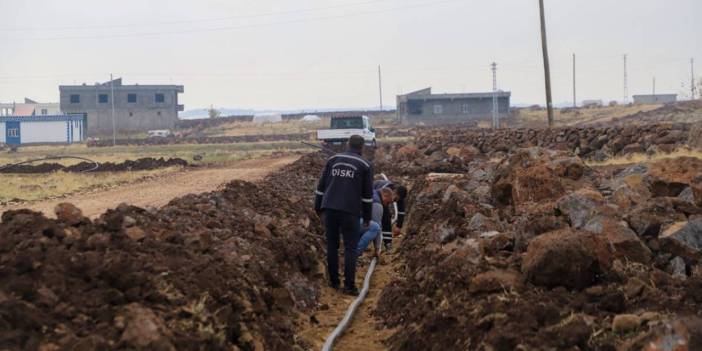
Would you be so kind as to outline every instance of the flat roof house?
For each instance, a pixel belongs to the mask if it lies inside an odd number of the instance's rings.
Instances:
[[[633,95],[635,105],[636,104],[662,104],[675,103],[677,100],[677,94],[647,94],[649,95],[644,94],[644,95]]]
[[[117,132],[141,132],[158,129],[173,129],[178,119],[178,112],[184,110],[184,106],[178,103],[178,94],[184,92],[184,87],[180,85],[122,85],[122,79],[118,78],[106,83],[97,83],[93,85],[65,85],[59,86],[60,94],[60,107],[62,112],[68,114],[87,114],[87,130],[89,135],[102,134],[111,134],[113,129],[112,110],[112,89],[114,89],[114,124]]]
[[[41,103],[28,98],[24,98],[24,103],[18,103],[14,102],[10,103],[0,103],[0,116],[39,116],[60,115],[60,108],[59,103]]]
[[[41,144],[50,144],[55,143],[64,144],[68,144],[80,142],[85,139],[85,115],[42,115],[38,116],[0,116],[0,143],[12,145]]]
[[[431,93],[431,87],[404,95],[397,96],[397,111],[400,121],[411,125],[422,124],[428,125],[447,124],[458,124],[472,122],[479,120],[488,120],[492,119],[493,103],[493,94],[497,94],[498,102],[498,111],[501,118],[508,116],[510,112],[510,101],[511,93],[502,91],[485,93],[434,94]]]

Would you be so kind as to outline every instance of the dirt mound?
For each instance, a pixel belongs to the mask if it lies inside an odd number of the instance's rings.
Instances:
[[[640,112],[627,116],[612,119],[608,124],[618,124],[622,125],[627,124],[658,123],[687,123],[699,121],[702,116],[702,101],[696,100],[691,101],[683,101],[672,104],[667,104],[654,110],[644,112]]]
[[[95,221],[83,218],[79,211],[66,204],[57,207],[58,220],[51,220],[29,210],[9,211],[3,214],[0,235],[0,348],[22,350],[80,349],[84,350],[121,349],[156,350],[193,349],[224,350],[289,350],[300,346],[294,336],[296,314],[314,307],[319,293],[317,281],[323,274],[321,228],[310,204],[314,183],[308,181],[317,177],[323,159],[311,154],[258,184],[234,180],[221,191],[175,199],[162,209],[151,211],[125,205],[108,211]]]
[[[702,228],[701,208],[694,202],[694,171],[685,172],[694,162],[684,158],[650,166],[638,165],[610,173],[582,167],[582,161],[567,152],[530,148],[490,159],[478,157],[459,164],[463,171],[452,174],[419,174],[413,183],[404,240],[398,250],[404,269],[384,291],[374,314],[398,331],[387,341],[390,350],[438,349],[503,350],[528,349],[634,350],[645,341],[669,340],[672,334],[691,342],[698,338],[694,323],[681,324],[675,321],[697,314],[702,306],[702,272],[700,263]],[[685,184],[683,192],[671,191],[656,195],[657,181]],[[396,155],[402,163],[401,153],[423,154],[418,142],[416,149],[390,152],[389,164]],[[453,145],[449,136],[435,142],[443,147]],[[618,205],[628,195],[632,201]]]
[[[55,163],[44,163],[37,165],[24,164],[11,166],[0,169],[0,173],[25,174],[36,174],[56,172],[58,171],[79,173],[80,172],[111,172],[134,171],[150,170],[177,166],[184,167],[189,165],[187,161],[179,158],[168,158],[170,159],[158,158],[148,158],[142,158],[135,160],[129,160],[119,163],[106,162],[101,164],[96,168],[94,163],[84,161],[74,165],[66,166]]]

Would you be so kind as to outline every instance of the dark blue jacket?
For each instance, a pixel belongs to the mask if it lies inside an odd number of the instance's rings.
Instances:
[[[398,199],[397,204],[398,215],[397,220],[395,224],[398,228],[402,228],[405,216],[405,200],[407,200],[403,197]],[[373,185],[374,190],[379,190],[379,189],[387,187],[391,189],[395,190],[397,186],[396,184],[388,180],[376,180]]]
[[[365,221],[371,221],[373,197],[373,168],[371,163],[363,158],[359,153],[350,150],[333,156],[328,159],[315,192],[315,210],[331,209],[357,215],[361,214]]]

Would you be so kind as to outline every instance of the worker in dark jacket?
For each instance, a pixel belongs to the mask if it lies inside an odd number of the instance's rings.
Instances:
[[[344,258],[344,276],[345,280],[344,293],[351,295],[357,295],[358,291],[355,286],[356,250],[362,227],[366,229],[370,226],[373,198],[373,169],[371,163],[362,157],[362,152],[365,141],[361,136],[355,135],[349,139],[347,151],[333,156],[328,159],[315,192],[315,210],[323,215],[327,244],[327,264],[331,287],[338,289],[340,284],[338,269],[339,259],[338,254],[340,233],[343,237],[345,257]],[[359,220],[360,213],[362,218],[362,224]]]
[[[407,192],[407,188],[404,186],[388,180],[378,180],[374,182],[374,189],[377,190],[384,188],[389,188],[395,192],[395,197],[394,201],[397,205],[397,219],[393,227],[391,211],[389,204],[383,204],[383,216],[381,226],[381,230],[383,241],[386,251],[390,251],[392,248],[392,244],[393,236],[399,235],[401,231],[404,222]]]

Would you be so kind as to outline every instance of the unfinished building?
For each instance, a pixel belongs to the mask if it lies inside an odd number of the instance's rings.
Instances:
[[[498,113],[502,119],[510,114],[510,101],[511,93],[502,91],[485,93],[434,94],[431,91],[431,87],[404,95],[397,96],[397,110],[398,118],[401,122],[412,125],[422,124],[427,125],[452,124],[462,124],[475,122],[481,120],[491,120],[493,111],[493,96],[497,95],[498,107]]]
[[[178,118],[178,112],[184,110],[184,106],[178,103],[178,94],[184,92],[184,87],[180,85],[123,85],[121,78],[109,82],[92,85],[63,85],[59,87],[61,111],[66,114],[85,113],[87,117],[87,130],[89,135],[102,134],[112,134],[113,128],[118,132],[140,132],[157,129],[167,129],[174,128]],[[113,119],[113,105],[114,107],[114,122]]]

